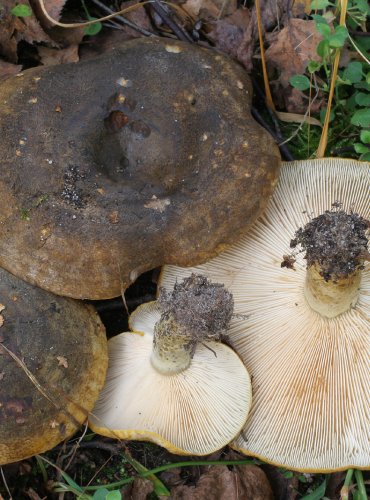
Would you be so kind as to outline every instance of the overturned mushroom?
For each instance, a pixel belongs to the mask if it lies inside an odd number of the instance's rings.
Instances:
[[[250,116],[251,88],[248,76],[238,64],[211,50],[171,40],[151,38],[130,41],[102,57],[75,64],[32,69],[2,83],[0,117],[2,129],[0,140],[0,265],[23,279],[58,294],[79,298],[108,298],[119,295],[141,272],[165,263],[192,265],[214,256],[245,233],[247,227],[261,211],[273,189],[279,166],[279,152],[271,137]]]
[[[109,365],[106,383],[90,418],[90,426],[94,431],[107,436],[124,439],[152,441],[178,454],[206,455],[223,447],[237,435],[246,420],[251,400],[251,386],[249,376],[239,357],[227,346],[217,341],[229,324],[233,309],[232,297],[222,286],[210,283],[204,277],[192,275],[177,286],[171,294],[160,297],[159,304],[152,302],[142,305],[130,316],[130,331],[109,340]]]
[[[233,446],[242,452],[291,469],[327,472],[351,467],[370,468],[370,379],[369,374],[370,334],[370,269],[368,260],[366,230],[370,215],[369,192],[370,164],[351,160],[326,159],[283,164],[278,185],[264,215],[260,217],[240,243],[204,265],[188,269],[165,267],[160,285],[171,288],[174,281],[193,272],[200,272],[212,279],[225,284],[234,296],[236,312],[244,316],[232,319],[229,340],[245,363],[253,379],[254,398],[249,418],[240,436],[233,442]],[[288,244],[293,237],[293,247],[303,244],[305,252],[292,251]]]
[[[20,460],[48,450],[75,432],[86,419],[97,398],[104,381],[107,364],[107,355],[105,331],[97,315],[92,308],[72,300],[59,297],[25,283],[0,268],[0,456],[0,465]]]

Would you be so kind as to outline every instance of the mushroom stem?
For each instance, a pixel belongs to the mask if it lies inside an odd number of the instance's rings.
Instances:
[[[348,276],[340,279],[334,282],[333,280],[325,281],[322,276],[322,272],[318,264],[314,264],[308,268],[306,278],[304,291],[305,297],[310,307],[324,317],[333,318],[355,306],[359,295],[359,287],[361,279],[361,270],[357,270]]]
[[[178,373],[188,368],[195,351],[197,343],[208,340],[219,340],[222,333],[225,333],[230,323],[233,311],[233,298],[223,285],[210,282],[205,276],[193,274],[189,277],[184,279],[182,283],[176,283],[172,292],[168,294],[164,289],[160,289],[159,303],[162,313],[160,320],[156,324],[154,330],[154,345],[151,359],[153,367],[162,374],[171,374]]]
[[[189,367],[197,342],[192,335],[186,332],[185,328],[180,325],[176,321],[172,315],[163,315],[155,326],[154,333],[153,349],[151,359],[152,365],[159,373],[168,375],[182,372]]]
[[[335,210],[342,205],[336,201],[331,211],[327,211],[310,221],[304,228],[300,228],[296,233],[296,237],[291,243],[291,247],[294,247],[299,243],[306,252],[305,257],[307,261],[307,272],[304,291],[306,299],[311,308],[325,317],[332,318],[344,313],[356,304],[358,298],[361,279],[361,271],[364,266],[364,261],[368,255],[367,248],[368,240],[366,234],[370,222],[355,213],[347,213],[342,210]]]

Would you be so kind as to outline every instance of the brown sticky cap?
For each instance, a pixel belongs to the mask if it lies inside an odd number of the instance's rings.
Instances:
[[[4,82],[1,89],[0,186],[0,265],[29,282],[59,294],[80,298],[107,298],[119,295],[141,272],[162,264],[194,265],[214,256],[238,239],[264,207],[273,189],[279,166],[279,152],[271,138],[250,116],[251,88],[248,76],[239,65],[213,51],[175,41],[154,38],[131,41],[101,57],[75,64],[33,69]]]

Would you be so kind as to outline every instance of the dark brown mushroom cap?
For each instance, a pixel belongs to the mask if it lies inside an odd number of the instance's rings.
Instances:
[[[104,381],[107,364],[107,346],[104,327],[91,307],[70,299],[59,297],[28,284],[0,269],[0,343],[0,465],[20,460],[48,450],[69,436],[85,421],[97,398]]]
[[[141,272],[165,263],[193,265],[214,256],[238,239],[264,207],[274,187],[279,165],[279,152],[272,139],[250,116],[251,89],[248,76],[238,64],[210,50],[178,42],[156,38],[131,41],[96,59],[49,68],[37,68],[5,81],[1,86],[0,191],[0,265],[26,280],[50,291],[77,298],[106,298],[119,295]]]

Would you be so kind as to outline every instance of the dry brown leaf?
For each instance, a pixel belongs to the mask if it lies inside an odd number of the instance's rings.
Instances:
[[[311,6],[312,0],[294,0],[292,6],[292,14],[294,18],[304,16],[305,14],[309,15],[311,12]]]
[[[60,20],[62,10],[67,0],[44,0],[45,9],[50,16],[54,19],[58,21]],[[54,24],[48,20],[42,12],[39,2],[35,0],[30,0],[31,5],[34,12],[44,29],[53,28]]]
[[[46,34],[36,16],[33,14],[32,16],[25,17],[20,20],[22,24],[22,30],[19,24],[17,26],[17,41],[23,40],[31,44],[41,42],[50,44],[55,45],[51,38]],[[22,3],[30,6],[29,0],[22,0]]]
[[[212,29],[207,35],[211,41],[213,41],[216,47],[235,58],[237,57],[239,48],[243,40],[244,34],[248,28],[251,21],[250,11],[246,8],[242,7],[238,9],[231,15],[217,21],[208,22],[208,24]]]
[[[280,120],[289,123],[305,123],[316,126],[322,127],[322,126],[321,122],[317,119],[313,117],[304,115],[302,114],[295,113],[291,113],[276,111],[275,113]]]
[[[245,67],[249,71],[253,70],[252,60],[255,50],[255,45],[258,37],[256,9],[254,5],[251,12],[251,21],[247,30],[245,31],[242,42],[238,50],[237,58]],[[265,0],[260,1],[261,19],[264,30],[266,31],[280,25],[285,17],[289,4],[286,0]]]
[[[68,63],[71,62],[79,62],[78,45],[72,45],[63,49],[59,49],[42,46],[38,46],[38,51],[40,58],[41,63],[45,66],[49,66]]]
[[[122,497],[132,500],[146,500],[149,494],[153,492],[154,487],[152,481],[148,480],[148,479],[136,477],[132,483],[124,488],[122,492]]]
[[[25,491],[26,496],[32,500],[42,500],[40,496],[37,493],[37,492],[30,487],[26,490]]]
[[[145,8],[136,0],[129,0],[121,3],[120,8],[123,9],[130,7],[131,5],[138,4],[138,8],[124,14],[124,17],[138,26],[148,31],[153,32],[153,30],[150,18]],[[143,36],[138,32],[122,25],[122,31],[131,38]]]
[[[2,0],[0,10],[1,14],[0,19],[0,55],[4,57],[8,61],[14,63],[18,62],[17,49],[17,38],[16,40],[17,27],[22,29],[22,24],[19,18],[11,14],[10,9],[16,5],[12,0]]]
[[[290,19],[285,27],[279,33],[274,43],[266,50],[266,58],[269,68],[275,68],[280,74],[279,81],[283,87],[289,86],[289,79],[292,75],[303,74],[310,60],[314,60],[319,61],[320,59],[316,51],[317,45],[322,39],[321,34],[317,32],[315,21],[296,19]]]
[[[182,485],[171,489],[171,500],[178,500],[182,499],[191,500],[208,500],[212,499],[223,500],[272,500],[273,496],[271,487],[263,471],[255,465],[238,466],[235,470],[229,470],[226,466],[220,465],[218,466],[212,466],[204,473],[200,477],[195,486],[188,486]]]
[[[306,95],[301,91],[291,86],[289,80],[291,76],[304,73],[307,66],[310,60],[321,60],[316,51],[317,46],[323,37],[317,32],[315,22],[299,19],[290,19],[282,30],[274,37],[270,37],[270,46],[266,52],[267,65],[269,70],[274,69],[279,75],[277,79],[271,83],[274,95],[274,103],[284,108],[289,112],[296,113],[305,113],[309,105],[309,101]],[[311,109],[311,113],[318,111],[321,105],[321,101],[318,98]]]
[[[35,15],[33,15],[21,18],[16,16],[11,13],[11,9],[18,3],[14,0],[2,0],[1,3],[0,30],[0,55],[4,56],[9,62],[15,63],[18,61],[17,54],[17,46],[19,41],[23,40],[31,44],[41,42],[52,44],[54,43],[49,36],[45,33]],[[29,0],[22,0],[22,4],[30,6]]]
[[[219,19],[225,16],[232,15],[230,14],[234,13],[237,7],[237,0],[187,0],[182,6],[185,11],[194,19],[199,19],[200,17],[204,19]]]
[[[2,80],[14,75],[18,73],[22,70],[22,66],[9,63],[0,59],[0,80]]]

